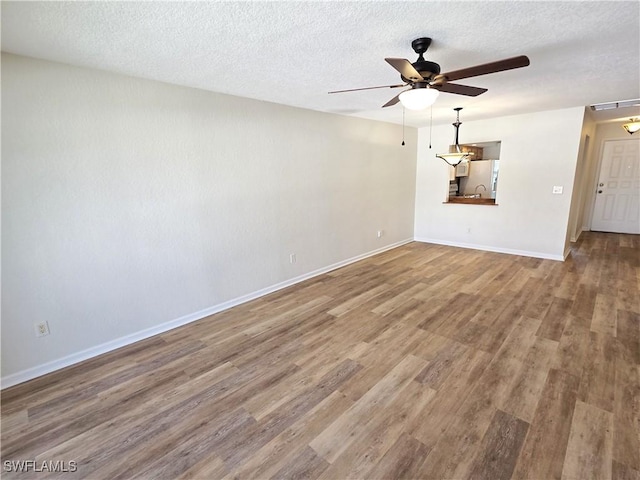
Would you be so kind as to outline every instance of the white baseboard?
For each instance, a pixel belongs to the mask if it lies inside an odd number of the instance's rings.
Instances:
[[[497,247],[483,245],[452,242],[444,240],[419,237],[415,237],[414,240],[419,242],[436,244],[470,249],[515,255],[560,261],[564,261],[566,257],[562,255],[556,255],[539,252],[535,252]]]
[[[258,298],[317,276],[405,244],[412,242],[412,237],[380,248],[301,275],[285,281],[188,315],[179,318],[81,351],[1,378],[0,383],[0,389],[4,389],[98,356],[111,351],[171,330]]]

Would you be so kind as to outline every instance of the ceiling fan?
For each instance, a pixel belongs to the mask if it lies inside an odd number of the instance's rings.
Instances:
[[[401,58],[384,58],[387,62],[401,74],[402,84],[370,87],[342,90],[329,92],[329,94],[383,88],[391,88],[410,87],[389,100],[383,107],[395,105],[400,101],[406,108],[415,109],[425,108],[434,102],[439,92],[470,96],[475,97],[487,91],[488,89],[452,83],[450,82],[462,79],[529,66],[530,62],[527,56],[522,55],[502,60],[474,66],[444,73],[440,73],[440,66],[436,63],[425,60],[423,55],[431,45],[431,38],[416,38],[411,44],[412,48],[418,55],[417,61],[413,63]]]

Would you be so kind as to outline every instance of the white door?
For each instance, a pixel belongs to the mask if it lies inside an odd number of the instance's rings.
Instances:
[[[605,141],[591,226],[591,230],[620,233],[640,233],[640,139]]]

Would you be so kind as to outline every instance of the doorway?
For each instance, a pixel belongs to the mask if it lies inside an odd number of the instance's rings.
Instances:
[[[640,139],[630,139],[628,140],[610,140],[605,142],[601,161],[591,225],[591,230],[606,232],[640,234]]]

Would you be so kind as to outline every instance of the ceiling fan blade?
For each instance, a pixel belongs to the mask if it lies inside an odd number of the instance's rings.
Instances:
[[[508,70],[525,67],[531,64],[527,56],[522,55],[519,56],[485,64],[475,66],[449,72],[442,74],[446,79],[448,81],[452,81]]]
[[[436,89],[442,92],[470,96],[475,97],[484,93],[489,89],[464,85],[449,83],[445,83],[441,85],[434,85],[432,88]]]
[[[413,81],[424,81],[424,79],[408,60],[399,58],[385,58],[385,61],[398,71],[406,79]]]
[[[396,85],[390,85],[380,86],[368,87],[352,89],[333,91],[328,92],[329,94],[340,93],[357,91],[364,90],[376,89],[385,88],[397,88],[406,86],[406,84],[400,84]]]
[[[394,97],[385,104],[382,107],[382,108],[390,106],[392,106],[398,103],[399,101],[400,94],[404,92],[400,92],[399,94]]]

